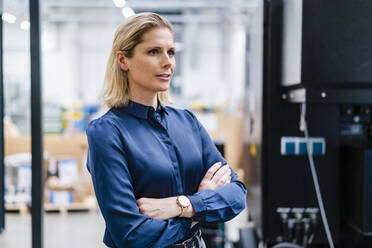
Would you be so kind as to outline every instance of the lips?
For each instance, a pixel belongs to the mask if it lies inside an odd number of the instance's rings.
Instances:
[[[171,76],[171,74],[163,73],[165,74],[157,74],[156,77],[157,77],[164,80],[169,80]]]

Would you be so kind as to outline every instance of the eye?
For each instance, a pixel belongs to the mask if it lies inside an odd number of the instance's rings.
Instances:
[[[153,49],[148,52],[150,55],[157,55],[159,53],[157,49]]]
[[[168,53],[169,56],[171,57],[175,55],[175,51],[173,50],[169,50]]]

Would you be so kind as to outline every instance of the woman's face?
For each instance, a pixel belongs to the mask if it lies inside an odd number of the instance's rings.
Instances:
[[[174,41],[173,36],[170,30],[166,28],[154,28],[143,34],[142,42],[135,46],[132,58],[125,58],[127,66],[127,72],[131,93],[135,93],[139,94],[147,92],[147,93],[154,94],[168,89],[176,64],[174,55],[175,55]]]

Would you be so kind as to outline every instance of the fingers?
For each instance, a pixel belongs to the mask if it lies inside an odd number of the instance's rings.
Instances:
[[[139,210],[140,213],[145,215],[149,218],[155,218],[162,219],[158,217],[159,213],[159,210],[157,209],[152,208],[152,207],[149,203],[143,202],[142,203],[138,201],[137,202],[137,203]]]
[[[229,184],[231,181],[231,173],[227,180],[225,184]]]
[[[221,181],[226,179],[224,179],[224,177],[226,173],[229,177],[231,172],[229,165],[227,163],[226,165],[221,167],[214,175],[212,179],[212,182],[219,185],[224,185],[224,183],[221,184]]]
[[[204,181],[204,179],[211,180],[215,174],[220,168],[222,163],[221,162],[217,162],[211,166],[208,170],[203,179]]]
[[[220,179],[218,182],[218,184],[222,186],[227,184],[230,183],[231,179],[231,170],[229,169]]]
[[[210,167],[200,183],[198,188],[198,192],[202,190],[214,190],[231,182],[231,174],[232,172],[229,165],[227,164],[223,166],[221,166],[221,162],[218,162],[214,164],[214,165]]]
[[[151,200],[152,199],[143,197],[144,198],[141,198],[136,201],[138,206],[139,210],[140,213],[144,214],[150,218],[153,217],[154,211],[153,207],[151,203]]]
[[[146,209],[145,211],[146,204],[145,204],[146,202],[145,198],[141,198],[136,201],[137,203],[137,205],[139,209],[140,213],[144,214],[146,213]]]
[[[138,199],[136,202],[140,213],[145,215],[149,218],[154,218],[163,220],[178,216],[179,214],[179,207],[176,203],[175,197],[161,198],[146,198],[145,197]]]
[[[143,205],[145,200],[143,199],[145,198],[141,198],[136,201],[137,203],[137,205],[140,209]]]

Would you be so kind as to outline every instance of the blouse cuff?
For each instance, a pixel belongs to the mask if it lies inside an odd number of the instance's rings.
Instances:
[[[206,210],[206,208],[202,198],[202,196],[197,193],[196,194],[187,196],[189,199],[193,207],[195,213],[195,217],[197,217]]]

